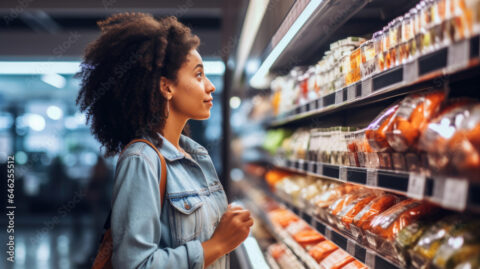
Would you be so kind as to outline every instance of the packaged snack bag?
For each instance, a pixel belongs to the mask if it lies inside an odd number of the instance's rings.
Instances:
[[[391,149],[387,141],[387,137],[386,133],[390,131],[392,127],[393,121],[393,117],[399,106],[397,103],[384,111],[378,116],[370,124],[367,128],[365,133],[369,144],[374,151],[378,152],[382,152],[387,151]]]
[[[436,114],[439,110],[445,98],[445,93],[442,91],[436,91],[420,95],[412,95],[405,98],[399,105],[399,107],[394,116],[392,128],[391,130],[387,132],[387,140],[389,144],[395,151],[404,152],[415,146],[421,131]]]
[[[322,261],[324,258],[334,251],[338,249],[338,248],[335,244],[328,240],[326,240],[319,243],[313,247],[309,250],[309,254],[318,262]]]
[[[302,246],[302,247],[307,249],[307,246],[313,245],[317,244],[325,239],[321,234],[316,231],[312,229],[307,229],[296,233],[293,237],[294,240]]]
[[[368,229],[371,220],[376,216],[389,208],[400,201],[400,199],[398,196],[391,194],[383,194],[375,198],[360,211],[353,219],[353,223],[358,227],[364,230]]]
[[[342,267],[342,269],[368,269],[368,267],[364,264],[360,262],[357,260],[353,260],[353,261],[349,263]]]
[[[285,228],[291,224],[293,222],[297,222],[299,219],[296,215],[289,211],[285,209],[276,209],[270,212],[269,211],[269,216],[272,221],[273,222],[279,225],[283,228]]]
[[[341,249],[337,249],[320,262],[321,267],[325,268],[326,269],[337,269],[341,268],[345,265],[354,260],[354,258],[348,254],[348,253]]]

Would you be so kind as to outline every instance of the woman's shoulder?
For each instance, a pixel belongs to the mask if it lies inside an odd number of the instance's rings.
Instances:
[[[141,142],[137,142],[130,145],[125,149],[123,151],[120,155],[118,159],[118,163],[124,162],[125,160],[130,159],[137,159],[137,158],[148,163],[153,168],[155,168],[157,162],[156,161],[155,162],[157,153],[156,152],[152,147],[145,143]]]

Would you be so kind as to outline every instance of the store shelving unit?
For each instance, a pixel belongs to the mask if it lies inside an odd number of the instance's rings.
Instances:
[[[279,168],[285,169],[299,173],[319,177],[332,179],[341,182],[357,184],[362,185],[366,187],[380,189],[396,193],[417,199],[425,199],[449,209],[462,211],[466,209],[476,211],[480,211],[480,198],[475,194],[480,192],[480,184],[461,178],[449,177],[440,175],[428,177],[419,173],[367,168],[343,166],[303,160],[291,160],[276,158],[269,161],[271,164]]]
[[[389,70],[380,73],[330,94],[321,97],[304,104],[297,106],[291,110],[279,116],[268,125],[272,128],[284,126],[297,121],[301,121],[347,109],[356,106],[368,105],[378,101],[406,94],[411,93],[417,89],[422,89],[435,84],[437,87],[455,81],[478,75],[480,70],[479,63],[480,65],[480,37],[476,36],[436,50],[419,58]]]
[[[400,97],[413,93],[442,88],[448,91],[453,84],[480,82],[480,37],[479,35],[447,45],[439,45],[421,56],[342,88],[297,106],[274,118],[265,119],[262,124],[267,129],[286,128],[293,129],[306,126],[315,127],[350,126],[349,114],[354,110],[356,120],[361,117],[362,109],[385,108]],[[319,162],[315,160],[287,159],[278,156],[264,157],[255,163],[265,166],[280,168],[305,175],[360,185],[369,188],[384,190],[420,200],[427,200],[449,210],[480,212],[480,181],[438,174],[424,174],[420,172],[399,171],[383,169],[337,165]],[[295,65],[311,64],[319,59],[321,48],[325,48],[339,29],[345,32],[344,24],[373,1],[325,0],[323,1],[296,1],[262,54],[260,70],[266,66],[270,73],[283,75]],[[317,217],[314,210],[308,206],[300,207],[293,202],[288,195],[278,192],[273,193],[265,186],[261,184],[260,189],[279,203],[288,208],[331,241],[370,268],[405,268],[404,264],[390,259]],[[262,211],[261,207],[251,201],[246,204],[257,216],[261,216],[278,241],[284,242],[307,268],[317,268],[318,264],[310,259],[308,254],[287,234],[275,228]],[[305,7],[314,3],[318,3],[311,15],[296,32],[291,40],[285,45],[282,40],[295,26],[294,22]],[[330,117],[333,121],[325,121],[327,126],[318,126],[318,123]],[[268,57],[273,54],[278,53],[277,57],[273,60]],[[379,1],[378,5],[388,5],[387,1]],[[283,47],[280,51],[276,51],[280,43]],[[390,14],[394,16],[401,15],[403,11],[399,10],[399,14]],[[452,88],[453,96],[456,92],[457,88]],[[480,97],[477,91],[474,97]],[[410,2],[411,7],[416,3]]]

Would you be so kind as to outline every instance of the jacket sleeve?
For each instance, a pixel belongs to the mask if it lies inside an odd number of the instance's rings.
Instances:
[[[113,251],[112,260],[113,268],[187,268],[200,269],[204,267],[204,254],[200,241],[196,240],[188,242],[176,248],[159,248],[158,244],[161,238],[160,203],[159,183],[156,174],[152,171],[151,163],[144,155],[130,154],[121,157],[116,170],[116,176],[113,189],[111,223],[111,227],[113,242]]]

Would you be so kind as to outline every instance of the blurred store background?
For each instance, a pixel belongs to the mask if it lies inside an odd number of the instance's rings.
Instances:
[[[104,158],[98,142],[93,138],[85,121],[85,115],[79,112],[75,102],[79,87],[79,80],[74,77],[86,45],[97,37],[100,32],[95,22],[117,12],[138,11],[150,13],[157,17],[175,15],[201,38],[200,52],[206,65],[206,74],[216,87],[210,120],[190,123],[191,136],[208,149],[219,175],[224,178],[223,156],[222,145],[225,145],[223,129],[226,98],[224,88],[225,61],[238,42],[230,31],[237,26],[236,20],[241,16],[243,1],[196,0],[171,1],[133,1],[117,0],[95,1],[53,1],[9,0],[0,2],[0,157],[2,214],[0,240],[2,242],[0,268],[9,268],[12,264],[6,261],[7,237],[5,230],[8,224],[7,211],[7,164],[10,155],[15,157],[15,170],[14,202],[15,208],[15,262],[13,268],[89,268],[99,242],[104,221],[109,209],[114,167],[117,158]],[[227,15],[230,22],[224,23]]]

